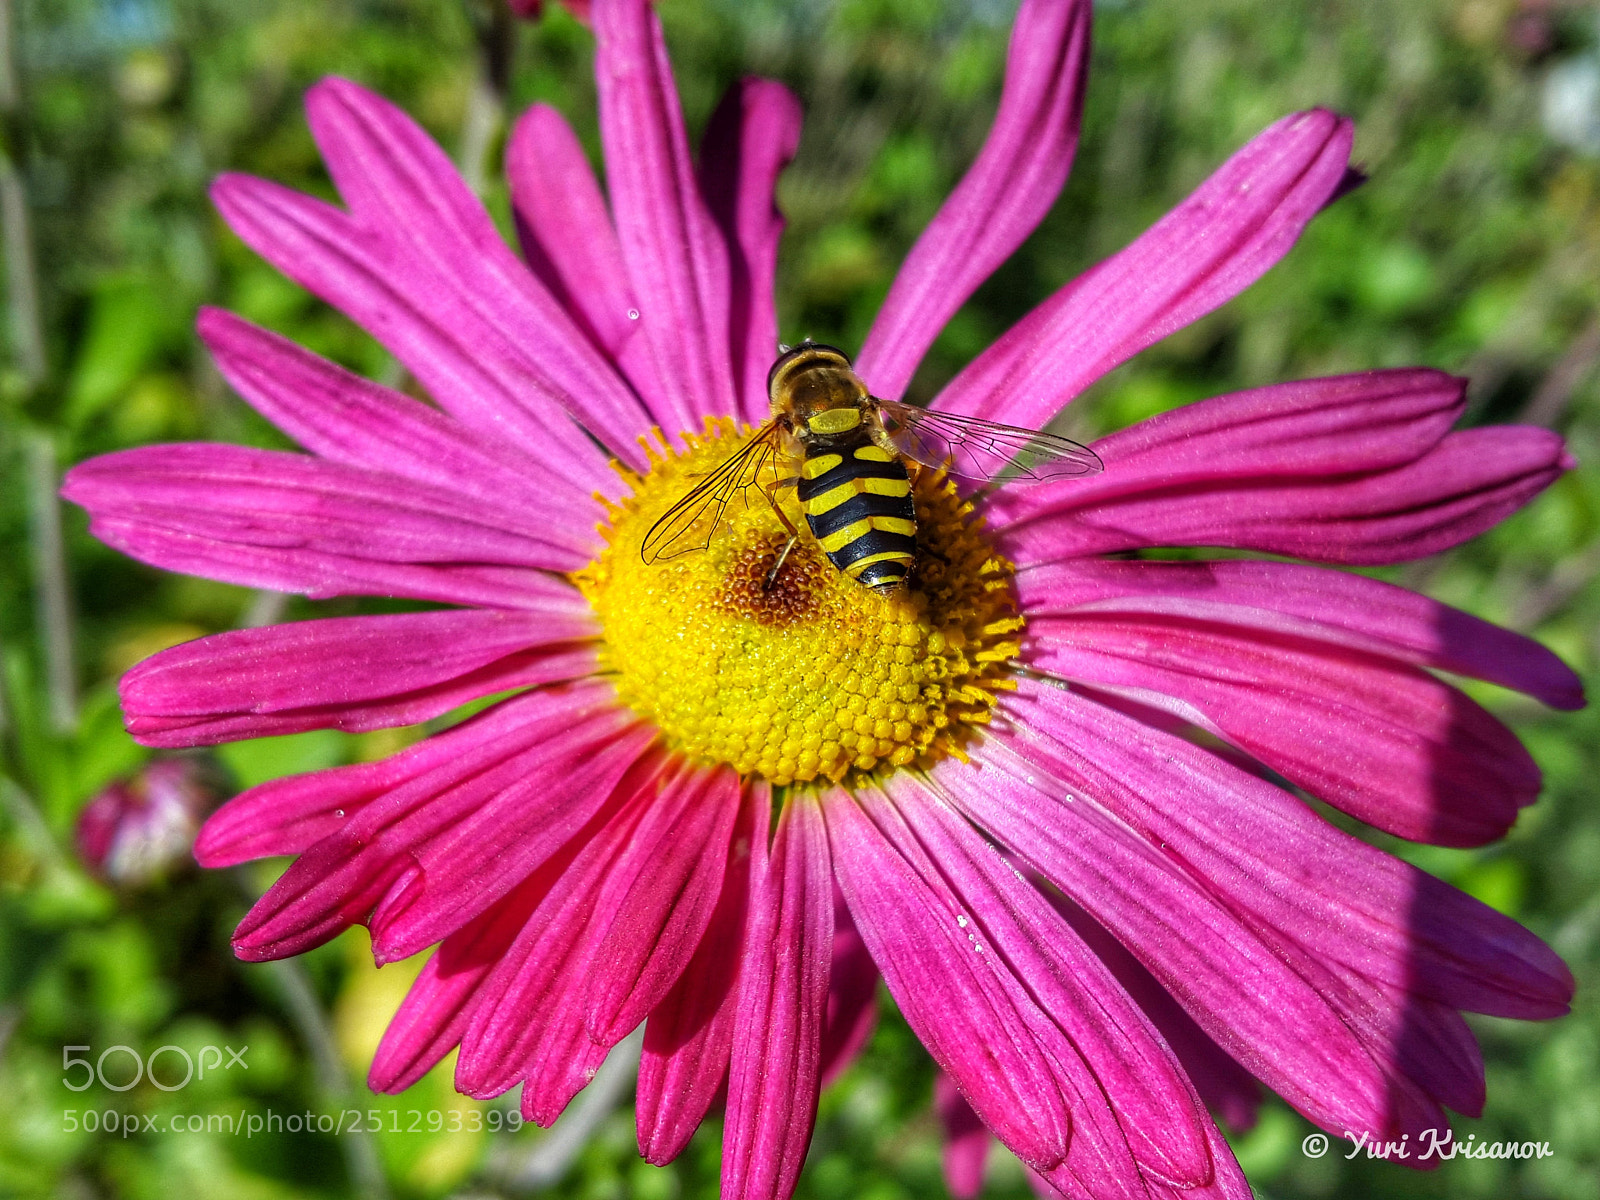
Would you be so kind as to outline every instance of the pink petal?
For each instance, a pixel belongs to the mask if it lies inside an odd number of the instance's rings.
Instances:
[[[534,104],[516,121],[506,146],[506,167],[521,244],[531,269],[602,350],[615,358],[638,328],[627,314],[637,307],[610,214],[582,146],[561,114],[546,104]]]
[[[1208,1122],[1206,1129],[1211,1157],[1215,1165],[1214,1177],[1209,1184],[1192,1188],[1174,1188],[1151,1180],[1148,1190],[1153,1200],[1257,1200],[1258,1194],[1251,1188],[1239,1166],[1227,1141],[1213,1124]],[[1076,1200],[1085,1193],[1060,1169],[1049,1173],[1048,1178],[1025,1166],[1028,1181],[1035,1194],[1047,1200],[1063,1196]]]
[[[1075,903],[1057,894],[1048,898],[1112,973],[1167,1041],[1203,1101],[1238,1133],[1253,1128],[1263,1093],[1256,1079],[1210,1038],[1128,950]]]
[[[499,994],[492,1007],[475,1014],[463,1041],[457,1086],[471,1095],[499,1094],[520,1077],[523,1081],[522,1109],[528,1118],[548,1126],[592,1076],[608,1046],[586,1033],[589,983],[612,968],[601,954],[611,922],[641,870],[663,852],[662,840],[685,809],[702,802],[706,779],[702,773],[681,770],[676,776],[645,781],[579,852],[497,969],[489,985]],[[639,913],[642,923],[664,923],[661,914]],[[669,895],[649,897],[656,904],[671,904]]]
[[[1235,1158],[1231,1147],[1214,1124],[1207,1122],[1206,1127],[1210,1154],[1215,1167],[1211,1183],[1191,1188],[1170,1187],[1152,1180],[1149,1185],[1149,1192],[1153,1200],[1257,1200],[1257,1194],[1248,1183]],[[1080,1197],[1083,1189],[1074,1186],[1061,1169],[1051,1172],[1047,1178],[1025,1167],[1030,1184],[1038,1195],[1049,1200],[1057,1196]]]
[[[601,810],[614,789],[629,789],[624,772],[648,776],[656,770],[656,755],[645,752],[658,733],[643,722],[629,721],[605,744],[567,750],[519,773],[497,778],[495,794],[480,797],[470,808],[460,807],[448,824],[431,820],[416,831],[406,850],[413,869],[383,896],[369,920],[375,957],[381,962],[410,957],[461,927],[546,862]]]
[[[1344,180],[1352,136],[1351,122],[1320,108],[1281,119],[1240,150],[1184,202],[1123,251],[1061,289],[1033,311],[956,377],[934,402],[942,410],[1034,428],[1045,426],[1068,401],[1120,362],[1222,304],[1247,287],[1287,252],[1311,218],[1329,201]]]
[[[463,1035],[456,1075],[457,1090],[480,1099],[498,1095],[524,1080],[523,1113],[541,1124],[549,1125],[571,1099],[593,1076],[609,1048],[594,1043],[584,1030],[583,1002],[588,974],[597,967],[594,914],[608,912],[606,883],[616,862],[628,851],[632,835],[653,804],[671,801],[680,781],[663,754],[639,764],[613,796],[563,852],[538,868],[551,880],[546,895],[493,970]]]
[[[876,396],[899,400],[924,354],[948,321],[986,278],[1017,249],[1053,204],[1069,172],[1078,139],[1089,54],[1090,4],[1085,0],[1025,0],[1017,14],[1011,36],[1004,85],[995,122],[976,160],[908,254],[861,350],[857,368]]]
[[[820,1056],[819,1072],[822,1086],[826,1087],[850,1066],[870,1039],[876,1023],[878,970],[850,915],[842,894],[835,886],[834,911],[834,935],[829,976],[829,991]]]
[[[1112,615],[1138,614],[1219,623],[1271,635],[1291,635],[1487,680],[1531,694],[1556,708],[1573,709],[1584,705],[1582,682],[1562,661],[1535,641],[1408,590],[1359,575],[1296,564],[1241,560],[1204,562],[1083,560],[1062,562],[1022,571],[1017,577],[1018,603],[1029,616]]]
[[[1534,427],[1508,426],[1457,431],[1413,464],[1376,474],[1268,483],[1252,478],[1204,488],[1173,487],[1071,510],[1061,507],[1050,521],[1007,532],[1007,553],[1027,563],[1153,546],[1219,546],[1256,550],[1330,563],[1379,564],[1406,561],[1438,553],[1471,539],[1513,514],[1574,464],[1558,435]]]
[[[1377,981],[1334,961],[1325,964],[1339,983],[1325,992],[1350,1026],[1370,1045],[1384,1047],[1398,1069],[1436,1101],[1468,1116],[1481,1116],[1486,1097],[1484,1060],[1474,1035],[1459,1010]]]
[[[968,817],[999,837],[1118,936],[1212,1038],[1296,1108],[1327,1129],[1393,1131],[1399,1118],[1391,1106],[1405,1084],[1369,1051],[1313,984],[1265,945],[1250,927],[1177,863],[1077,792],[1067,801],[1065,783],[1040,776],[1033,764],[1014,755],[997,737],[982,746],[981,769],[938,769],[934,780]]]
[[[1439,444],[1464,410],[1466,380],[1429,368],[1396,368],[1286,382],[1218,396],[1162,413],[1102,439],[1096,446],[1116,464],[1116,473],[1085,479],[1102,496],[1120,495],[1154,486],[1229,480],[1243,476],[1292,477],[1374,472],[1412,463]]]
[[[261,179],[225,173],[212,184],[211,198],[226,222],[243,241],[284,274],[348,315],[390,350],[444,410],[486,438],[506,438],[526,455],[538,457],[587,492],[605,490],[616,477],[606,468],[606,455],[576,431],[562,403],[571,397],[531,355],[552,336],[536,329],[507,331],[492,314],[484,314],[468,280],[439,278],[412,248],[394,246],[381,229],[364,226],[333,206]],[[561,337],[575,344],[588,342],[568,319]],[[541,286],[519,263],[529,289]],[[622,384],[618,381],[596,394],[603,399]],[[625,456],[631,447],[619,442],[613,449]]]
[[[469,754],[419,775],[350,814],[337,829],[302,854],[241,922],[233,942],[237,956],[250,961],[281,957],[316,946],[356,922],[370,920],[374,908],[396,885],[430,878],[417,858],[429,839],[456,827],[510,790],[539,816],[569,816],[578,802],[610,794],[605,779],[620,772],[637,754],[637,736],[630,736],[631,717],[615,708],[607,688],[577,686],[529,693],[518,707],[526,723],[517,737],[473,748]],[[435,942],[461,926],[511,888],[484,897],[478,910],[466,912],[455,926],[441,928]],[[547,797],[529,797],[530,780],[559,779],[560,785]],[[574,831],[555,825],[541,848],[552,854]],[[385,962],[381,934],[375,929],[374,953]]]
[[[1572,991],[1570,971],[1544,943],[1509,918],[1429,875],[1337,829],[1285,791],[1227,765],[1199,748],[1055,689],[1024,683],[1017,698],[1049,731],[1016,742],[1064,767],[1062,739],[1096,747],[1097,763],[1076,762],[1073,771],[1092,770],[1097,797],[1124,820],[1177,850],[1215,886],[1228,888],[1230,903],[1258,914],[1268,926],[1285,930],[1310,949],[1373,978],[1468,1011],[1530,1020],[1563,1015]],[[1182,785],[1190,795],[1182,805],[1171,802],[1174,787]]]
[[[728,247],[731,289],[729,338],[733,373],[743,421],[759,425],[768,416],[767,374],[777,355],[778,333],[773,293],[779,241],[785,222],[774,201],[777,178],[797,150],[801,124],[800,104],[785,86],[770,80],[746,78],[732,84],[708,123],[700,151],[700,181],[708,209],[722,231]]]
[[[486,511],[501,513],[514,526],[536,513],[544,528],[561,528],[570,543],[598,548],[593,530],[604,514],[592,496],[542,458],[534,458],[479,435],[457,421],[401,393],[360,378],[278,336],[219,309],[204,308],[197,326],[224,377],[256,410],[314,454],[348,466],[379,471],[467,496]]]
[[[754,855],[765,855],[765,832],[770,826],[770,794],[765,784],[756,783],[747,790],[731,842],[721,895],[711,922],[692,959],[670,991],[650,1013],[642,1052],[636,1099],[636,1122],[641,1156],[657,1166],[671,1161],[687,1146],[726,1080],[737,1015],[737,976],[746,925]]]
[[[601,132],[611,201],[624,258],[640,315],[638,323],[668,407],[653,411],[654,419],[670,432],[699,431],[705,417],[731,415],[737,411],[728,342],[730,292],[728,251],[699,193],[660,24],[647,0],[610,0],[595,7],[596,63]]]
[[[459,1044],[474,1005],[483,999],[483,983],[545,895],[552,880],[548,872],[539,872],[464,928],[446,938],[415,980],[396,1014],[387,1027],[369,1070],[368,1084],[374,1091],[395,1094],[408,1089]]]
[[[1001,491],[989,500],[990,520],[998,526],[1013,525],[1116,502],[1162,496],[1186,487],[1199,496],[1244,482],[1255,488],[1287,485],[1306,479],[1367,475],[1412,463],[1440,444],[1464,407],[1465,381],[1431,369],[1405,368],[1290,382],[1211,398],[1162,413],[1098,441],[1095,448],[1107,466],[1105,472],[1085,478]]]
[[[1086,615],[1030,619],[1026,660],[1037,669],[1177,712],[1242,749],[1306,790],[1371,825],[1409,840],[1456,846],[1481,846],[1502,837],[1516,819],[1517,810],[1537,799],[1541,773],[1513,733],[1465,694],[1417,668],[1375,656],[1292,637],[1179,619]]]
[[[1234,1155],[1232,1148],[1214,1124],[1207,1121],[1206,1128],[1211,1158],[1214,1165],[1214,1176],[1210,1184],[1199,1188],[1187,1189],[1152,1187],[1153,1193],[1162,1200],[1256,1200],[1257,1193],[1249,1184]]]
[[[731,835],[741,807],[739,777],[727,768],[700,773],[685,790],[688,799],[676,812],[663,804],[646,816],[635,836],[638,843],[655,847],[648,855],[632,855],[614,873],[609,885],[619,896],[608,923],[603,912],[596,920],[606,927],[597,954],[605,969],[595,976],[588,991],[587,1027],[593,1041],[612,1046],[638,1027],[676,983],[709,928],[722,891]],[[635,872],[630,883],[621,876],[623,865]]]
[[[180,645],[145,660],[125,675],[118,689],[130,734],[150,745],[194,745],[328,727],[352,731],[421,722],[479,696],[507,689],[511,682],[535,683],[593,673],[598,667],[591,651],[571,644],[549,654],[543,648],[596,636],[592,619],[560,593],[577,593],[551,580],[552,600],[570,611],[462,610],[331,619],[227,632]]]
[[[378,95],[345,80],[330,77],[307,94],[308,120],[333,178],[356,223],[379,234],[420,285],[452,302],[453,315],[473,328],[472,350],[479,360],[492,363],[502,383],[515,389],[520,403],[558,406],[609,446],[634,456],[634,439],[646,431],[648,415],[601,354],[580,336],[570,316],[505,245],[484,207],[457,174],[448,157],[404,111]]]
[[[976,931],[961,927],[958,902],[932,888],[858,806],[856,799],[839,790],[824,796],[829,838],[840,885],[857,925],[909,1025],[987,1125],[1024,1160],[1048,1167],[1066,1158],[1072,1120],[1036,1031],[1046,1020],[986,952],[979,952]]]
[[[534,570],[571,570],[584,563],[583,551],[550,540],[532,519],[511,527],[460,495],[302,455],[217,444],[151,446],[102,456],[69,470],[61,494],[90,511],[92,531],[103,540],[150,564],[254,586],[280,587],[318,597],[367,591],[500,607],[536,607],[547,587]]]
[[[185,530],[154,525],[137,518],[107,517],[90,523],[94,536],[134,558],[168,570],[242,585],[323,598],[342,595],[394,596],[461,604],[511,608],[524,607],[543,575],[534,569],[505,567],[437,567],[354,559],[346,555],[307,548],[262,547],[201,538]]]
[[[828,840],[820,807],[813,793],[793,792],[780,817],[769,862],[753,867],[750,923],[741,961],[722,1165],[722,1194],[748,1200],[787,1200],[798,1180],[812,1135],[819,1089],[819,1062],[832,942],[833,889]]]
[[[886,785],[900,815],[1004,963],[1067,1038],[1068,1052],[1057,1054],[1056,1067],[1070,1094],[1083,1098],[1072,1108],[1077,1125],[1067,1162],[1076,1178],[1093,1177],[1132,1155],[1141,1172],[1187,1188],[1208,1182],[1212,1173],[1202,1128],[1208,1121],[1193,1090],[1164,1041],[1103,964],[1036,890],[949,806],[910,776],[897,776]],[[1107,1136],[1114,1146],[1086,1160],[1087,1140]],[[1111,1100],[1115,1118],[1102,1119],[1103,1133],[1091,1115]],[[871,815],[878,812],[875,799],[862,800]]]
[[[934,1106],[941,1123],[944,1140],[942,1162],[945,1184],[955,1200],[974,1200],[982,1190],[987,1158],[992,1138],[988,1130],[962,1096],[949,1076],[939,1070],[934,1080]]]
[[[462,767],[470,773],[481,761],[497,761],[523,748],[543,730],[542,707],[549,702],[529,695],[502,702],[397,754],[381,760],[276,779],[243,792],[222,806],[202,827],[194,850],[203,867],[225,867],[255,858],[298,854],[343,826],[347,817],[396,788],[442,767]]]

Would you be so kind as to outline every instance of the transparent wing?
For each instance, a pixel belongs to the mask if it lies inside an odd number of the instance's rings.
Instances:
[[[1103,463],[1093,450],[1063,437],[974,418],[935,412],[897,402],[876,400],[879,418],[890,441],[903,456],[963,478],[983,482],[1042,481],[1095,474],[1103,470]]]
[[[768,423],[742,448],[719,465],[709,476],[669,509],[651,528],[642,542],[641,554],[647,565],[693,551],[706,549],[726,507],[736,495],[749,504],[748,489],[758,484],[760,473],[776,448],[778,428],[774,423]]]

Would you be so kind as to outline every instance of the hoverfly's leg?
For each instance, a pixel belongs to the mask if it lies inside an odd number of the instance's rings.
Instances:
[[[773,566],[766,575],[763,585],[763,592],[771,589],[784,563],[798,539],[797,533],[790,536],[784,548],[777,558]]]
[[[797,528],[784,512],[776,499],[775,493],[782,489],[797,486],[800,477],[784,477],[776,480],[770,485],[761,489],[779,520],[791,537],[791,541],[799,536]]]
[[[793,487],[799,482],[798,477],[788,477],[778,479],[768,487],[763,487],[762,491],[780,521],[789,535],[788,541],[773,566],[766,575],[763,585],[763,590],[770,590],[783,564],[799,538],[798,529],[783,511],[776,499],[775,493],[782,488]]]

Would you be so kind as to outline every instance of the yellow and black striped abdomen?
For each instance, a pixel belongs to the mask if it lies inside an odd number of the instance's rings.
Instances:
[[[857,441],[832,440],[812,447],[805,458],[797,491],[810,529],[835,567],[873,589],[886,592],[905,582],[915,558],[915,506],[907,470],[899,458],[875,445],[864,435]]]

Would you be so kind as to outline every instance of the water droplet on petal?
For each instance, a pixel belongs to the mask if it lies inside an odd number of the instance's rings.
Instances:
[[[964,915],[958,915],[957,920],[958,926],[962,928],[966,928],[968,924],[968,918]]]
[[[638,309],[634,308],[630,308],[627,313],[627,318],[631,321],[636,321],[640,319],[640,313]]]
[[[343,818],[346,814],[344,809],[336,809],[334,815],[339,818]]]

